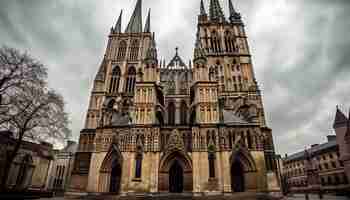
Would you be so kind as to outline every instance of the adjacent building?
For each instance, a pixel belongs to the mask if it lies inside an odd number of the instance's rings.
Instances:
[[[39,143],[35,143],[26,141],[23,141],[21,145],[20,149],[11,166],[8,177],[7,182],[7,188],[15,190],[27,190],[44,191],[48,191],[49,177],[50,166],[51,166],[54,156],[53,151],[53,147],[51,144],[43,142]],[[0,176],[4,176],[4,169],[6,157],[9,151],[13,149],[16,143],[16,139],[13,138],[11,132],[3,131],[0,134]]]
[[[339,153],[340,157],[339,159],[342,163],[344,166],[344,170],[347,177],[347,180],[350,180],[350,111],[349,113],[349,117],[346,117],[341,110],[337,107],[336,111],[335,120],[333,126],[334,129],[336,134],[336,141],[339,147]],[[347,191],[349,195],[350,193],[350,189],[348,187]]]
[[[329,192],[338,193],[350,188],[349,180],[345,172],[344,164],[341,158],[335,134],[327,137],[327,142],[322,144],[315,144],[306,150],[287,156],[283,160],[283,174],[287,179],[287,185],[290,192],[302,192],[309,191],[316,192],[314,186],[315,187],[325,192]],[[310,180],[311,176],[316,177],[316,180]],[[311,188],[312,183],[314,187]]]
[[[73,141],[68,141],[66,146],[63,149],[59,150],[55,150],[54,155],[54,160],[51,167],[50,174],[50,179],[49,186],[50,190],[57,192],[64,192],[67,188],[70,182],[71,174],[73,169],[74,163],[74,157],[78,147],[77,143]]]
[[[168,63],[159,60],[157,50],[155,34],[151,32],[151,19],[149,11],[144,27],[142,19],[142,0],[137,0],[135,9],[125,31],[121,31],[122,15],[111,29],[105,54],[102,63],[94,80],[85,125],[80,134],[79,146],[76,154],[69,191],[77,193],[112,193],[116,194],[170,192],[216,193],[261,192],[279,192],[279,186],[276,174],[276,165],[272,131],[266,124],[261,92],[256,81],[245,28],[241,15],[236,11],[231,1],[228,1],[229,17],[225,16],[218,0],[210,0],[209,14],[201,0],[193,59],[188,63],[183,61],[177,47],[173,59]]]

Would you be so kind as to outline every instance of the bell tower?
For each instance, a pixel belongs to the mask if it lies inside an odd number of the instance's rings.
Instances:
[[[135,123],[138,108],[134,107],[133,102],[144,98],[136,95],[142,95],[135,92],[141,90],[141,86],[137,86],[137,82],[150,81],[157,82],[157,71],[158,65],[157,52],[154,34],[151,33],[151,13],[149,10],[144,29],[142,26],[142,0],[137,0],[136,6],[128,24],[124,32],[122,32],[122,10],[115,25],[111,29],[108,39],[108,43],[102,63],[96,76],[92,93],[86,121],[85,128],[89,129],[98,127],[98,121],[101,115],[101,110],[106,99],[120,99],[122,105],[121,110],[125,113],[130,113]]]
[[[199,69],[201,72],[200,80],[213,81],[217,81],[219,85],[219,90],[222,92],[230,91],[239,92],[248,90],[251,87],[256,85],[251,61],[251,57],[243,22],[240,14],[235,9],[231,0],[228,0],[229,8],[230,12],[228,21],[226,20],[219,2],[218,0],[210,0],[209,15],[206,13],[203,1],[201,1],[201,5],[200,14],[198,18],[197,39],[195,51],[195,55],[199,51],[205,51],[207,60],[206,70]]]

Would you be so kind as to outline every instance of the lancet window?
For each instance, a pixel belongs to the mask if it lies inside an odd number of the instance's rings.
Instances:
[[[115,66],[112,72],[111,80],[110,83],[109,92],[112,93],[118,92],[120,79],[121,72],[119,66]]]

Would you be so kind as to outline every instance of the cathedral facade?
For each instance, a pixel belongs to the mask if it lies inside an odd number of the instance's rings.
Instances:
[[[207,192],[232,193],[249,191],[254,192],[278,190],[274,147],[271,129],[266,126],[262,97],[255,78],[246,34],[241,16],[235,9],[232,2],[228,0],[230,14],[226,19],[218,0],[210,0],[208,13],[201,0],[193,59],[188,64],[183,61],[176,48],[175,57],[168,63],[158,60],[155,34],[151,32],[151,18],[149,12],[144,27],[142,21],[142,0],[137,0],[136,7],[125,31],[121,31],[122,13],[109,35],[108,43],[104,57],[93,84],[85,126],[81,133],[69,190],[79,192],[127,194],[132,193],[188,192],[193,193]]]

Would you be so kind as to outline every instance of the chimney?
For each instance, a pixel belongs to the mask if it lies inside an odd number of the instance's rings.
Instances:
[[[327,141],[330,142],[331,141],[335,141],[336,139],[336,135],[328,135],[327,137]]]
[[[285,158],[289,157],[288,156],[287,152],[285,155]]]

